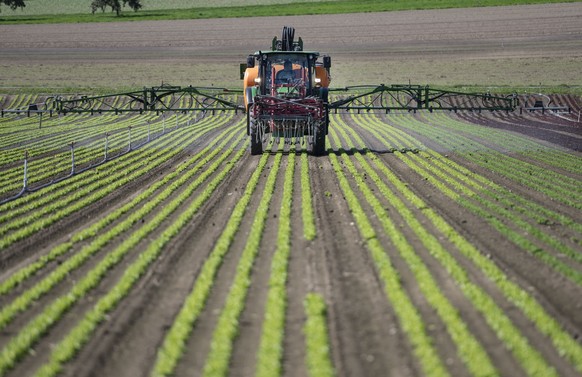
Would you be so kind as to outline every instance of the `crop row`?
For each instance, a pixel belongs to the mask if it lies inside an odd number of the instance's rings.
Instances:
[[[202,373],[207,376],[225,376],[228,372],[229,363],[232,352],[233,341],[238,332],[239,317],[244,308],[245,301],[251,282],[251,275],[253,264],[259,250],[261,241],[268,216],[270,203],[275,189],[276,178],[281,164],[282,154],[278,154],[275,158],[261,196],[261,200],[256,212],[247,241],[237,267],[237,271],[212,338],[210,351]],[[284,185],[286,190],[293,185],[286,179]],[[288,214],[280,213],[280,224]],[[291,197],[283,198],[283,205],[285,205],[285,200],[290,201]],[[293,171],[292,163],[287,171]],[[277,373],[273,369],[273,376]],[[281,233],[281,227],[278,232]]]
[[[129,203],[115,211],[90,227],[73,235],[70,240],[55,247],[49,253],[16,272],[2,283],[0,293],[5,293],[45,266],[49,262],[73,248],[76,244],[93,238],[92,242],[61,265],[48,277],[20,296],[11,304],[4,307],[0,313],[0,329],[13,318],[16,313],[23,310],[41,295],[65,277],[74,269],[78,267],[113,239],[128,230],[142,218],[155,209],[158,205],[172,194],[185,182],[198,172],[210,161],[214,158],[220,149],[212,151],[210,146],[199,153],[178,169],[153,185]],[[119,217],[133,209],[143,202],[147,202],[138,210],[131,213],[129,217],[103,234],[99,234],[106,226],[116,221]],[[151,200],[152,195],[164,185],[170,186]],[[229,138],[221,144],[225,145]],[[196,165],[191,165],[200,160]]]
[[[290,153],[288,157],[288,166],[286,170],[281,207],[279,213],[279,226],[277,236],[277,247],[273,256],[269,281],[265,314],[258,354],[258,361],[256,375],[259,377],[280,376],[282,371],[283,344],[285,321],[285,314],[287,306],[287,292],[286,287],[288,272],[288,262],[291,245],[291,213],[293,197],[293,184],[295,161],[295,153]]]
[[[72,235],[69,241],[62,243],[50,250],[47,254],[42,256],[35,261],[16,271],[7,279],[0,284],[0,294],[5,294],[51,262],[72,249],[75,245],[93,238],[92,243],[76,254],[75,263],[79,264],[112,240],[127,230],[145,216],[202,168],[217,155],[220,150],[229,142],[232,136],[226,138],[220,144],[214,143],[204,149],[174,171],[152,185],[146,190],[137,196],[130,202],[119,208],[92,225]],[[100,234],[105,228],[130,212],[130,216],[126,220],[119,223],[106,233]],[[170,185],[170,188],[155,197],[155,199],[151,199],[152,195],[166,185]],[[25,301],[22,294],[18,306],[21,310]],[[219,135],[220,141],[223,137],[232,130],[228,130]],[[0,313],[9,311],[14,312],[19,310],[5,308]],[[67,273],[71,270],[63,266],[63,272]],[[34,294],[30,296],[36,298],[39,294]],[[142,205],[137,211],[134,209]],[[0,317],[4,319],[4,313]],[[0,324],[6,320],[2,319]]]
[[[278,153],[274,158],[269,174],[266,179],[244,248],[238,262],[233,281],[220,314],[211,340],[210,349],[203,368],[203,374],[209,376],[222,376],[228,373],[233,350],[234,341],[239,331],[240,319],[251,282],[252,269],[259,251],[283,154]],[[163,344],[159,351],[152,375],[157,376],[172,375],[184,352],[186,342],[205,305],[207,299],[215,280],[218,269],[229,250],[257,188],[258,183],[269,157],[266,153],[261,158],[251,177],[244,193],[238,202],[215,246],[206,260],[192,290],[166,336]],[[281,205],[278,215],[277,247],[273,257],[262,332],[258,354],[256,375],[280,376],[287,304],[286,284],[287,280],[287,267],[291,244],[291,210],[292,206],[295,166],[295,153],[289,153],[283,184]],[[302,181],[301,186],[303,193],[310,185],[306,158],[302,167]],[[327,340],[327,333],[321,324],[317,324],[318,334],[317,345]],[[311,357],[315,360],[326,360],[327,354],[323,355],[314,351],[316,355]],[[313,218],[311,208],[307,208],[307,218]]]
[[[165,130],[160,130],[154,133],[155,129],[151,129],[148,119],[148,126],[135,127],[143,123],[145,119],[136,117],[117,123],[123,125],[117,132],[107,136],[107,157],[105,153],[105,146],[106,136],[102,131],[102,127],[96,127],[90,130],[84,130],[82,134],[86,141],[80,143],[74,140],[74,135],[62,137],[74,142],[74,160],[76,166],[84,166],[106,158],[111,158],[129,151],[130,147],[134,149],[144,142],[149,141],[164,134]],[[71,143],[65,144],[60,142],[65,140],[50,141],[46,149],[52,151],[44,157],[34,158],[29,152],[28,169],[28,180],[31,184],[49,179],[56,175],[66,173],[72,170],[72,160]],[[0,193],[8,192],[18,187],[22,179],[22,165],[4,171],[3,178],[4,185]],[[22,158],[22,153],[18,158]]]
[[[210,254],[205,261],[202,267],[191,292],[185,300],[181,309],[167,333],[157,355],[156,363],[152,372],[152,376],[167,376],[172,374],[184,350],[186,341],[190,334],[195,323],[203,309],[214,282],[215,277],[224,257],[228,252],[241,223],[254,192],[257,187],[263,171],[268,161],[268,155],[264,153],[250,178],[243,194],[233,210],[229,219]],[[271,172],[275,175],[276,168],[280,162],[281,154],[275,161]],[[262,235],[254,233],[253,237],[259,237]]]
[[[43,194],[33,193],[27,196],[27,200],[19,200],[9,203],[4,207],[11,210],[18,207],[23,203],[29,203],[38,198],[44,196],[49,192],[57,191],[64,187],[69,185],[66,183],[60,183],[49,187],[44,190]],[[133,157],[136,158],[143,155],[145,153],[143,151],[139,151],[132,154],[123,158],[126,159]],[[164,147],[164,142],[160,141],[155,141],[157,142],[151,144],[151,147]],[[206,123],[202,123],[196,126],[196,130],[204,129],[208,124]],[[84,178],[77,176],[67,182],[76,182]],[[180,133],[189,132],[192,130],[182,130]],[[170,138],[175,138],[175,135],[171,135]],[[95,177],[92,177],[91,180],[95,180]],[[118,163],[123,160],[117,160]],[[101,167],[104,168],[110,168],[108,167]],[[89,178],[86,175],[85,178]],[[98,173],[98,170],[95,172]],[[115,167],[116,165],[112,166]]]
[[[405,290],[399,277],[399,273],[392,263],[376,232],[356,194],[350,185],[347,177],[340,164],[338,155],[334,151],[330,151],[330,160],[339,182],[340,187],[351,212],[364,243],[370,252],[373,261],[378,271],[378,275],[384,284],[386,296],[394,308],[401,327],[412,345],[413,351],[419,360],[424,373],[439,376],[448,375],[445,367],[436,350],[419,313],[412,300]],[[395,238],[392,242],[397,246],[406,241],[402,238]],[[345,155],[345,151],[339,153],[340,157]],[[331,136],[330,141],[335,141]]]
[[[577,162],[577,157],[556,146],[548,146],[529,139],[521,135],[505,132],[487,127],[477,126],[448,117],[443,114],[439,114],[434,120],[446,122],[449,126],[453,126],[456,131],[468,131],[473,135],[495,141],[498,144],[509,150],[525,157],[529,160],[538,161],[551,168],[555,167],[576,173],[582,174],[582,167]],[[502,118],[495,120],[519,127],[524,118],[512,118],[506,121]],[[487,122],[487,119],[483,116],[472,115],[463,117],[469,121],[476,118],[481,121]]]
[[[102,322],[107,313],[112,310],[129,292],[137,280],[141,277],[148,267],[159,255],[165,246],[188,222],[201,207],[212,195],[217,186],[225,179],[236,163],[244,155],[245,149],[240,149],[220,173],[209,184],[204,190],[192,203],[157,239],[150,243],[148,247],[133,264],[126,268],[123,275],[115,287],[104,296],[97,303],[73,329],[54,349],[48,363],[39,370],[38,376],[54,376],[62,369],[62,364],[72,358],[80,348],[88,339],[98,324]],[[184,201],[190,196],[191,190],[186,190],[178,199]],[[161,214],[164,218],[168,216],[170,212],[165,208]],[[138,233],[135,237],[138,243],[142,235]],[[231,149],[224,154],[231,154],[235,151]],[[215,169],[221,164],[212,164]]]
[[[582,209],[582,205],[578,199],[582,192],[578,180],[569,177],[541,166],[509,156],[486,146],[483,142],[461,135],[468,132],[486,140],[497,144],[511,152],[519,151],[523,148],[518,141],[527,142],[524,138],[512,138],[510,134],[466,124],[463,129],[463,124],[441,114],[439,119],[438,126],[427,125],[427,122],[415,122],[413,126],[432,138],[440,138],[447,137],[446,142],[447,146],[455,148],[461,152],[465,152],[466,146],[471,145],[475,150],[471,153],[464,153],[463,156],[469,160],[494,171],[525,186],[530,187],[545,194],[552,199],[578,209]],[[578,166],[577,159],[565,152],[553,152],[562,156],[557,161],[557,167],[567,170],[569,166]]]
[[[40,160],[36,163],[42,168],[42,159],[48,157],[58,162],[53,156],[59,153],[73,142],[79,146],[90,147],[92,143],[96,148],[98,143],[100,148],[103,143],[98,141],[105,139],[105,133],[110,133],[113,139],[115,134],[124,130],[124,139],[127,140],[127,126],[136,126],[146,121],[144,117],[136,117],[115,122],[115,127],[108,126],[107,119],[95,118],[91,119],[85,119],[82,128],[75,124],[71,124],[61,127],[62,131],[58,132],[52,129],[46,129],[47,136],[34,134],[34,138],[29,132],[20,136],[26,140],[19,142],[11,143],[6,147],[11,149],[4,151],[0,164],[5,171],[23,159],[24,149],[28,152],[29,157],[35,161]]]
[[[304,237],[308,240],[313,240],[316,235],[316,228],[314,218],[312,196],[313,194],[311,189],[310,178],[307,154],[303,153],[301,156],[301,178],[302,200],[302,217],[304,228]]]
[[[62,363],[74,355],[102,320],[107,312],[114,309],[148,267],[157,257],[166,243],[179,232],[210,197],[216,188],[227,176],[244,153],[244,149],[235,150],[234,146],[223,148],[228,140],[235,146],[240,138],[233,140],[235,131],[230,127],[229,135],[223,144],[222,154],[210,153],[205,149],[196,155],[187,166],[191,166],[194,161],[200,160],[193,168],[179,171],[163,182],[167,187],[152,198],[155,189],[148,191],[149,199],[146,205],[104,234],[97,237],[82,250],[83,257],[72,256],[62,264],[74,268],[83,261],[76,260],[93,254],[119,234],[118,228],[132,227],[133,231],[112,251],[105,256],[80,281],[75,284],[69,293],[60,296],[33,319],[10,341],[2,352],[1,371],[11,367],[37,339],[55,323],[77,301],[95,287],[106,277],[108,271],[114,266],[141,241],[155,230],[184,203],[189,202],[187,209],[183,210],[174,222],[166,228],[127,268],[115,287],[106,293],[62,341],[57,344],[48,363],[39,370],[38,375],[54,375],[60,370]],[[59,275],[68,273],[66,268],[59,268],[38,283],[39,290],[43,290],[42,286],[54,284],[51,279],[59,279]],[[139,227],[135,227],[138,218],[158,208],[171,194],[174,198],[156,211],[152,219]],[[195,199],[190,201],[193,192],[211,177],[214,172],[218,172]],[[193,181],[186,185],[187,181],[204,168],[203,172]],[[145,199],[135,198],[136,203]],[[182,190],[176,197],[177,190]]]
[[[165,124],[165,115],[163,114],[159,117],[152,113],[139,116],[120,116],[108,113],[103,115],[78,114],[60,115],[46,118],[41,127],[35,117],[15,118],[0,129],[0,148],[16,147],[20,149],[27,148],[32,156],[48,151],[52,147],[68,144],[72,141],[83,143],[83,141],[94,137],[99,133],[103,134],[107,132],[113,134],[131,125],[137,125],[157,119]],[[0,166],[11,160],[4,160],[12,155],[4,153],[0,161]],[[176,113],[176,123],[178,117]]]
[[[494,283],[507,299],[519,308],[526,317],[535,324],[538,331],[550,338],[556,353],[566,358],[578,371],[582,371],[582,348],[561,327],[526,291],[510,281],[498,267],[459,234],[441,217],[407,187],[374,155],[368,157],[384,175],[384,179],[395,185],[400,194],[408,200],[412,206],[418,208],[442,234],[446,235],[450,242],[484,274],[490,282]],[[433,256],[439,260],[476,309],[479,310],[491,327],[529,374],[535,374],[544,369],[544,375],[556,375],[554,371],[511,323],[511,322],[488,294],[470,279],[466,271],[438,242],[434,237],[424,232],[421,224],[404,206],[393,203],[399,213],[405,217],[420,239]],[[445,193],[449,190],[445,186],[435,184],[444,178],[433,173],[435,169],[427,168],[420,170],[415,166],[418,161],[426,160],[430,151],[423,151],[417,154],[397,154],[400,159],[424,177],[430,177],[430,181]],[[361,121],[358,124],[371,133],[386,145],[394,145],[394,141],[383,136],[396,132],[385,125],[374,128]],[[365,168],[366,164],[361,162],[369,177],[374,177],[374,171]],[[386,199],[396,201],[396,196],[385,193]],[[373,179],[382,191],[382,180]],[[359,161],[363,158],[359,153],[355,153]],[[533,353],[538,355],[532,359]],[[454,197],[459,200],[459,194]]]
[[[133,153],[125,155],[123,159],[108,163],[101,168],[100,172],[106,173],[105,177],[101,174],[83,174],[66,182],[62,182],[40,193],[31,194],[22,200],[18,200],[5,207],[14,209],[2,217],[1,221],[5,223],[0,233],[3,237],[0,244],[0,250],[17,241],[29,236],[37,231],[107,195],[122,186],[149,172],[152,168],[165,162],[169,158],[179,153],[181,148],[171,147],[183,143],[186,135],[200,135],[215,128],[221,124],[209,121],[206,125],[200,125],[196,128],[187,128],[159,140],[150,148],[141,149]],[[20,204],[24,204],[20,210],[14,207]],[[16,215],[27,215],[18,217]],[[221,120],[226,122],[226,118]]]
[[[4,104],[3,109],[16,109],[27,108],[29,104],[34,103],[37,97],[36,95],[32,94],[22,94],[20,95],[10,96],[6,103]]]
[[[324,299],[319,295],[315,293],[309,293],[304,300],[304,305],[307,318],[304,327],[304,332],[306,339],[306,361],[308,372],[311,377],[333,377],[335,373],[330,354],[330,347],[328,337],[328,331],[326,319],[326,307]]]
[[[440,187],[450,187],[453,191],[443,189],[444,193],[490,223],[501,233],[514,243],[554,268],[578,284],[582,283],[582,275],[562,257],[566,256],[577,263],[582,263],[582,258],[575,248],[576,241],[582,237],[582,226],[573,219],[522,197],[504,188],[433,152],[429,150],[406,159],[415,170],[423,177],[436,176],[430,180]],[[397,125],[410,128],[448,141],[454,138],[453,134],[445,138],[441,132],[434,136],[431,129],[427,130],[422,128],[421,123],[408,118],[397,117],[393,118]],[[558,223],[569,229],[573,241],[569,243],[548,232],[553,229],[540,225]],[[383,137],[391,143],[418,143],[401,131],[393,130],[390,134],[384,133]],[[371,123],[378,129],[386,128],[376,120]],[[472,152],[458,152],[464,157],[471,156]]]
[[[89,131],[97,125],[110,124],[112,128],[118,117],[111,115],[95,116],[91,116],[87,114],[73,114],[65,116],[55,116],[44,121],[41,128],[34,117],[16,118],[2,128],[2,140],[0,147],[4,148],[11,147],[26,147],[32,150],[40,150],[47,145],[50,145],[52,141],[67,140],[62,138],[69,136],[75,139],[82,137],[83,133]]]

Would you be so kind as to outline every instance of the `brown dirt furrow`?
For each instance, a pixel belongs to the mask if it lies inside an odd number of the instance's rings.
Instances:
[[[407,164],[394,158],[382,157],[419,197],[426,199],[431,208],[435,209],[461,234],[466,233],[467,229],[479,229],[479,234],[474,233],[464,234],[466,238],[476,245],[479,251],[487,255],[496,256],[501,248],[506,253],[512,252],[520,253],[519,248],[509,244],[500,244],[501,235],[480,218],[473,216],[441,193],[419,175],[409,173]],[[478,312],[459,289],[443,266],[435,261],[430,255],[430,251],[423,247],[414,247],[426,264],[446,296],[457,310],[473,335],[483,344],[495,366],[503,373],[518,375],[523,372],[511,354],[507,352],[492,328],[487,324],[482,314]],[[460,253],[458,249],[447,240],[447,235],[441,233],[433,227],[422,211],[412,208],[416,217],[467,273],[471,281],[482,289],[489,295],[530,342],[540,349],[545,358],[559,367],[565,375],[573,372],[568,365],[561,360],[556,350],[545,346],[547,338],[534,328],[530,320],[512,303],[507,300],[499,290],[481,270]],[[518,280],[519,284],[526,289],[532,286],[526,281]],[[435,337],[438,341],[444,335],[438,332]],[[482,241],[487,238],[495,241],[487,244]],[[413,234],[408,237],[418,237]],[[460,375],[457,371],[453,375]]]
[[[373,375],[393,373],[405,376],[418,373],[418,366],[409,352],[409,346],[399,327],[398,322],[384,291],[383,284],[378,277],[368,252],[362,245],[361,237],[357,231],[329,160],[320,158],[315,160],[314,192],[325,193],[320,202],[316,200],[317,221],[318,231],[324,242],[325,262],[327,266],[329,310],[331,344],[334,363],[340,375]]]

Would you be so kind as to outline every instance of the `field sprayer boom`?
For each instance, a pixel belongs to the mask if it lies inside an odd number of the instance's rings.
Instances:
[[[275,141],[283,138],[288,143],[304,143],[308,152],[314,155],[325,154],[325,141],[329,128],[329,114],[340,111],[360,112],[367,111],[405,111],[409,112],[446,110],[451,111],[514,111],[519,107],[520,99],[516,94],[501,96],[484,93],[468,93],[439,89],[418,85],[359,85],[342,88],[331,88],[331,58],[316,51],[304,51],[302,38],[295,39],[295,28],[284,26],[281,39],[274,37],[270,49],[260,50],[249,55],[246,62],[240,65],[240,77],[243,81],[243,88],[235,90],[215,87],[184,87],[164,85],[123,93],[92,96],[50,97],[42,104],[34,104],[16,109],[2,109],[0,115],[16,113],[35,114],[41,114],[97,113],[192,112],[213,113],[219,111],[240,111],[246,113],[246,132],[251,142],[250,154],[257,155],[263,153],[272,137]],[[523,111],[564,111],[568,109],[538,96],[525,97]]]
[[[472,94],[443,90],[432,89],[427,86],[405,85],[354,86],[338,89],[329,89],[330,80],[331,57],[324,55],[319,62],[319,51],[303,51],[303,39],[294,40],[294,28],[284,26],[281,41],[274,37],[270,50],[258,51],[248,56],[246,65],[241,63],[241,79],[243,79],[244,105],[247,115],[247,133],[251,139],[251,154],[261,154],[270,137],[283,138],[288,142],[307,141],[307,150],[314,155],[322,155],[325,151],[325,138],[328,132],[330,111],[345,110],[365,111],[376,110],[405,110],[409,111],[428,110],[514,111],[518,104],[517,96],[502,97],[485,94]],[[337,93],[345,91],[346,95],[337,95],[333,102],[329,102],[329,92]]]

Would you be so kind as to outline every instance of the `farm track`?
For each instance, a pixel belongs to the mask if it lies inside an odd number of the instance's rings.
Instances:
[[[98,168],[99,175],[90,170],[0,207],[2,226],[0,242],[0,376],[53,375],[77,376],[256,375],[305,376],[324,365],[325,375],[445,375],[582,376],[580,297],[582,293],[582,230],[579,212],[580,153],[567,144],[579,132],[536,115],[372,114],[332,114],[327,155],[318,158],[307,156],[304,146],[277,145],[261,156],[249,156],[243,116],[209,116],[189,125],[184,117],[179,128]],[[518,124],[565,131],[565,145],[556,145],[506,129]],[[77,121],[53,126],[60,135]],[[159,133],[160,118],[152,121]]]

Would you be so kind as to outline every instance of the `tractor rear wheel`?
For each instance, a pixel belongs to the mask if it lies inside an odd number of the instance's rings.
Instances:
[[[256,120],[250,117],[249,123],[251,142],[251,155],[259,155],[263,153],[262,136],[261,138],[260,128],[259,124],[257,124]]]

